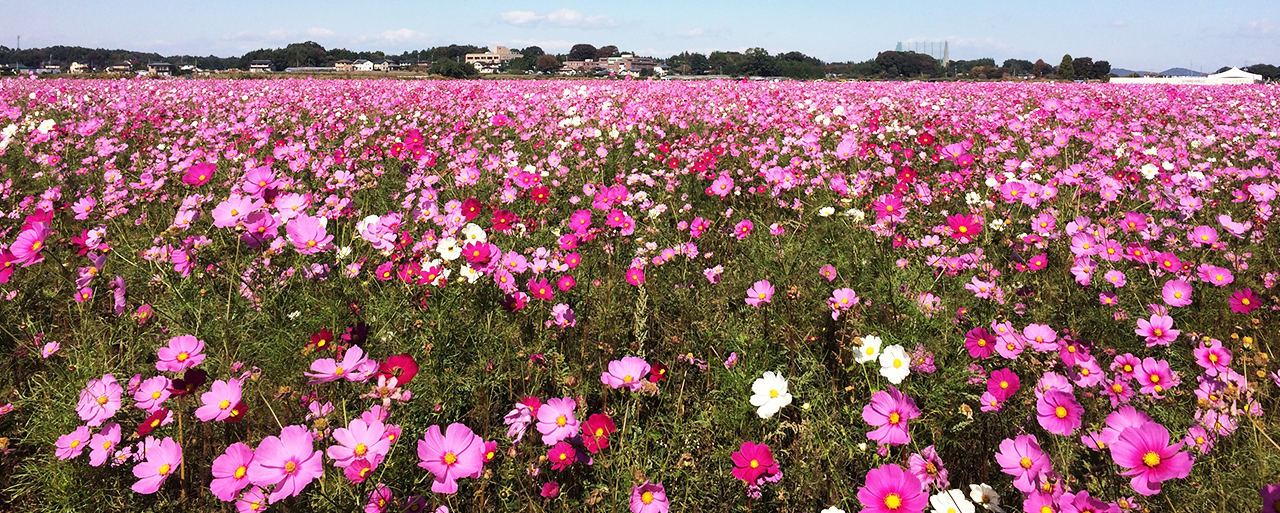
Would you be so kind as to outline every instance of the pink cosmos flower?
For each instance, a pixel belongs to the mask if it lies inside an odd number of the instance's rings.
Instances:
[[[383,483],[378,483],[369,494],[364,509],[364,513],[382,513],[388,511],[393,501],[392,490]]]
[[[504,416],[504,422],[508,427],[507,436],[513,438],[513,443],[518,444],[523,437],[528,425],[533,419],[533,413],[531,408],[523,404],[517,403],[514,409]]]
[[[836,278],[838,273],[836,268],[830,265],[825,265],[819,270],[819,274],[830,282]]]
[[[157,370],[179,373],[189,368],[197,366],[204,360],[206,355],[202,354],[204,342],[191,335],[180,335],[170,339],[168,346],[160,348],[157,353],[158,359],[156,366]]]
[[[947,225],[951,230],[950,236],[962,243],[971,242],[982,229],[981,222],[975,216],[958,214],[946,217]]]
[[[266,509],[268,502],[268,497],[266,491],[259,487],[253,487],[244,493],[236,502],[237,513],[259,513]]]
[[[457,479],[478,476],[483,466],[483,449],[484,441],[465,425],[458,423],[449,424],[442,436],[439,425],[432,425],[424,434],[424,438],[418,442],[417,453],[420,461],[417,465],[432,473],[434,477],[431,489],[437,493],[453,494],[457,492]]]
[[[1176,307],[1183,307],[1192,304],[1192,288],[1190,284],[1183,280],[1179,279],[1173,279],[1166,282],[1162,289],[1162,295],[1163,299],[1169,306]]]
[[[286,225],[286,234],[299,254],[309,255],[322,252],[331,248],[330,242],[334,239],[333,235],[327,233],[321,218],[309,216],[305,214],[299,214]]]
[[[169,398],[171,394],[170,390],[171,382],[169,378],[162,376],[155,376],[140,383],[133,395],[136,407],[152,412],[161,407],[164,402]]]
[[[648,375],[651,367],[645,360],[641,358],[628,356],[618,360],[611,361],[608,366],[608,372],[602,373],[601,381],[615,390],[624,387],[632,391],[638,391],[641,387],[641,379]]]
[[[1124,287],[1127,283],[1125,274],[1121,271],[1115,269],[1107,271],[1104,275],[1104,280],[1118,288]]]
[[[378,365],[376,361],[365,359],[363,350],[358,346],[352,346],[343,352],[343,360],[339,362],[332,358],[324,358],[313,361],[310,367],[310,372],[303,372],[307,376],[313,378],[308,384],[315,384],[344,379],[348,381],[361,382],[365,381],[370,375],[378,370]]]
[[[100,426],[106,420],[112,417],[121,408],[121,396],[123,389],[111,374],[104,374],[101,378],[93,379],[88,382],[85,388],[81,390],[76,410],[80,418],[90,426]]]
[[[1225,268],[1202,263],[1198,268],[1198,276],[1201,281],[1220,287],[1228,285],[1234,282],[1234,276],[1230,270]]]
[[[634,486],[630,499],[630,511],[633,513],[667,513],[669,510],[669,503],[666,495],[664,486],[660,484],[645,481],[643,484]]]
[[[211,163],[198,163],[189,168],[182,178],[183,182],[194,187],[198,187],[208,182],[213,176],[216,170],[216,165]]]
[[[10,263],[21,263],[24,268],[43,261],[43,251],[45,244],[45,240],[53,233],[44,222],[35,222],[27,229],[19,233],[15,241],[8,249],[13,258]]]
[[[538,431],[543,435],[543,442],[547,445],[553,445],[560,441],[577,435],[579,431],[579,423],[574,414],[576,403],[573,398],[551,398],[539,408],[536,414]]]
[[[1082,423],[1083,407],[1078,403],[1073,394],[1060,391],[1052,391],[1044,393],[1038,400],[1036,408],[1039,425],[1051,433],[1069,437],[1075,430],[1080,428]]]
[[[216,206],[212,213],[215,228],[230,228],[234,227],[250,214],[259,210],[265,203],[261,200],[255,200],[250,196],[231,195],[228,199],[221,202]]]
[[[766,280],[761,280],[756,282],[747,292],[747,296],[744,301],[751,306],[758,307],[763,303],[769,303],[775,291],[774,287]]]
[[[1143,358],[1142,363],[1135,372],[1136,377],[1141,385],[1140,391],[1145,394],[1149,394],[1158,399],[1164,398],[1162,394],[1165,390],[1175,388],[1181,382],[1170,369],[1168,362],[1164,360],[1158,361],[1151,357]]]
[[[1173,329],[1173,321],[1172,317],[1164,315],[1153,315],[1149,320],[1137,319],[1137,325],[1136,334],[1145,338],[1147,347],[1153,347],[1157,345],[1167,346],[1180,335],[1180,330]]]
[[[887,390],[877,391],[872,397],[870,403],[863,408],[862,416],[865,422],[878,428],[866,434],[868,438],[883,444],[896,445],[909,444],[911,439],[907,421],[919,417],[920,411],[916,406],[913,399],[903,394],[891,385]]]
[[[267,436],[259,445],[247,470],[248,478],[252,484],[259,486],[275,486],[269,497],[269,502],[275,502],[284,498],[296,496],[313,480],[323,474],[323,458],[321,450],[313,450],[313,438],[308,428],[302,425],[293,425],[284,427],[279,436]]]
[[[144,494],[151,494],[156,492],[164,482],[166,478],[177,471],[183,460],[181,447],[171,438],[166,437],[158,445],[148,448],[145,453],[147,459],[133,468],[133,473],[139,480],[130,487],[135,493]]]
[[[89,444],[90,452],[90,464],[95,467],[103,464],[112,456],[120,440],[121,432],[121,427],[115,423],[105,423],[98,434],[94,434]]]
[[[1223,347],[1221,341],[1216,339],[1211,339],[1211,345],[1205,346],[1202,340],[1199,345],[1194,351],[1194,355],[1199,365],[1206,369],[1206,374],[1210,376],[1216,376],[1222,373],[1226,373],[1230,371],[1229,366],[1232,360],[1232,355],[1229,349]]]
[[[931,445],[922,450],[919,454],[912,454],[909,459],[908,470],[920,480],[922,487],[926,488],[933,486],[939,489],[945,489],[949,487],[948,472],[944,467],[941,459],[937,453],[935,447]]]
[[[859,303],[860,299],[852,288],[841,288],[833,291],[832,297],[828,298],[828,305],[832,310],[832,316],[833,320],[837,319],[840,312],[846,311]]]
[[[1127,428],[1120,433],[1119,439],[1111,447],[1112,456],[1116,464],[1127,469],[1122,475],[1131,476],[1131,485],[1136,492],[1143,495],[1153,495],[1159,492],[1163,481],[1176,478],[1180,479],[1188,477],[1193,462],[1189,454],[1181,451],[1183,443],[1169,445],[1170,437],[1168,430],[1163,426],[1154,422],[1149,422],[1140,426]]]
[[[346,428],[335,429],[332,435],[334,440],[339,444],[330,446],[326,453],[330,459],[334,460],[334,467],[344,468],[350,465],[357,459],[364,459],[376,465],[389,451],[391,442],[385,435],[385,427],[383,423],[377,420],[366,421],[358,418],[352,420]]]
[[[46,359],[55,353],[60,349],[60,344],[55,341],[51,341],[46,343],[42,346],[41,353],[42,358]]]
[[[1036,489],[1035,481],[1043,474],[1051,470],[1051,462],[1046,454],[1041,449],[1034,435],[1021,435],[1013,439],[1004,439],[1000,445],[1000,450],[995,456],[1004,473],[1014,476],[1013,484],[1017,489],[1026,493],[1033,493]]]
[[[1235,313],[1246,314],[1261,306],[1261,302],[1256,294],[1249,288],[1244,288],[1233,293],[1229,301],[1231,310]]]
[[[1046,325],[1033,323],[1028,325],[1023,331],[1023,337],[1032,347],[1035,351],[1053,351],[1058,348],[1058,344],[1056,343],[1057,333],[1050,327]]]
[[[228,446],[223,455],[218,456],[212,463],[212,472],[213,478],[210,484],[210,491],[221,500],[227,502],[234,501],[241,490],[250,485],[248,477],[248,470],[252,463],[254,456],[254,451],[244,443],[237,442]]]
[[[269,166],[262,166],[251,169],[247,171],[242,186],[242,190],[255,197],[263,197],[265,190],[276,186],[277,182],[274,173]]]
[[[78,427],[70,433],[59,436],[55,444],[55,455],[61,460],[79,457],[83,452],[86,446],[90,441],[91,432],[88,426],[81,426]]]
[[[741,480],[748,485],[754,485],[762,475],[777,473],[779,470],[773,458],[770,448],[765,444],[758,444],[748,441],[742,444],[739,450],[730,455],[735,467],[732,472],[733,476]]]
[[[859,488],[857,493],[858,499],[864,507],[863,513],[922,513],[928,505],[928,495],[923,492],[923,487],[917,478],[896,465],[890,464],[870,470],[866,477],[865,486]]]
[[[233,378],[226,381],[218,380],[211,385],[211,391],[201,394],[202,406],[195,411],[196,417],[205,422],[226,420],[231,416],[233,409],[241,400],[241,385],[238,379]]]

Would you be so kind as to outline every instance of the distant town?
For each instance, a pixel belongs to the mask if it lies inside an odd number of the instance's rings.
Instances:
[[[612,46],[574,45],[567,54],[548,54],[536,45],[517,50],[502,46],[447,45],[390,56],[382,52],[357,52],[344,49],[329,49],[310,41],[275,49],[259,49],[238,57],[163,56],[153,53],[60,46],[31,49],[16,49],[0,46],[0,75],[36,74],[107,75],[140,75],[154,77],[199,77],[244,74],[311,76],[326,75],[358,77],[384,75],[404,76],[429,75],[457,78],[536,76],[690,79],[725,78],[815,79],[1034,80],[1112,81],[1118,83],[1170,83],[1197,84],[1274,82],[1280,79],[1280,68],[1266,63],[1238,68],[1225,65],[1212,74],[1177,67],[1160,73],[1113,68],[1108,61],[1065,55],[1054,65],[1042,60],[1007,59],[998,65],[994,59],[950,60],[948,44],[898,44],[895,50],[879,52],[875,58],[859,62],[826,62],[799,52],[771,54],[760,47],[740,52],[682,53],[665,58],[637,55]]]

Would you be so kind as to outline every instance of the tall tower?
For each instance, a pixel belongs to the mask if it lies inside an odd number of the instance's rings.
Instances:
[[[943,66],[946,67],[949,65],[949,42],[944,41],[943,58],[942,57],[943,62]]]

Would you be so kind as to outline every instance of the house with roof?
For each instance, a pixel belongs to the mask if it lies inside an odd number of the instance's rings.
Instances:
[[[465,54],[464,61],[479,69],[483,66],[491,66],[495,69],[506,63],[521,57],[520,53],[511,51],[508,47],[502,46],[492,46],[490,52],[484,53],[471,53]]]
[[[365,59],[359,59],[353,62],[352,71],[361,71],[370,72],[374,71],[373,62]]]
[[[336,72],[343,73],[348,73],[354,70],[354,62],[350,60],[344,60],[339,60],[334,63],[334,68]]]
[[[147,74],[154,76],[171,76],[175,68],[172,64],[165,62],[154,62],[147,65]]]
[[[272,60],[251,60],[249,68],[249,72],[254,73],[268,73],[274,71],[274,66]]]
[[[74,62],[69,66],[68,72],[72,74],[82,74],[87,73],[91,70],[88,65],[84,63]]]

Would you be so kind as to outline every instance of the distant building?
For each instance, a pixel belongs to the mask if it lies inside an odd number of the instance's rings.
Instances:
[[[1251,73],[1235,68],[1231,68],[1223,72],[1201,77],[1191,77],[1187,76],[1171,77],[1150,76],[1136,77],[1114,77],[1110,79],[1110,83],[1121,84],[1172,84],[1195,85],[1220,85],[1261,83],[1264,78],[1260,75]]]
[[[270,60],[253,60],[250,62],[249,71],[252,73],[266,73],[273,72],[274,70],[273,62]]]
[[[114,73],[130,73],[133,71],[133,67],[132,63],[128,61],[125,61],[108,67],[107,71]]]
[[[500,66],[510,61],[521,57],[522,55],[512,51],[508,48],[503,46],[492,46],[490,52],[486,53],[470,53],[465,55],[465,62],[475,65],[489,65]]]
[[[62,72],[62,66],[53,64],[48,64],[37,69],[35,73],[44,74],[56,74]]]
[[[174,68],[173,64],[162,62],[157,62],[155,63],[149,63],[147,67],[147,74],[154,76],[172,76]]]
[[[619,56],[602,59],[589,59],[582,61],[566,61],[561,70],[575,74],[588,74],[594,72],[606,72],[616,74],[633,74],[645,69],[654,70],[660,66],[655,59],[648,57],[637,57],[631,54],[623,54]]]
[[[373,66],[373,62],[365,59],[358,59],[352,64],[353,71],[365,71],[370,72],[374,70]]]
[[[68,72],[72,74],[81,74],[89,72],[91,70],[87,64],[77,62],[73,62],[69,67]]]
[[[339,60],[334,63],[334,67],[336,72],[342,73],[346,73],[354,71],[354,65],[353,61],[347,60]]]
[[[392,69],[393,65],[390,61],[384,59],[372,63],[372,70],[375,71],[387,72]]]

